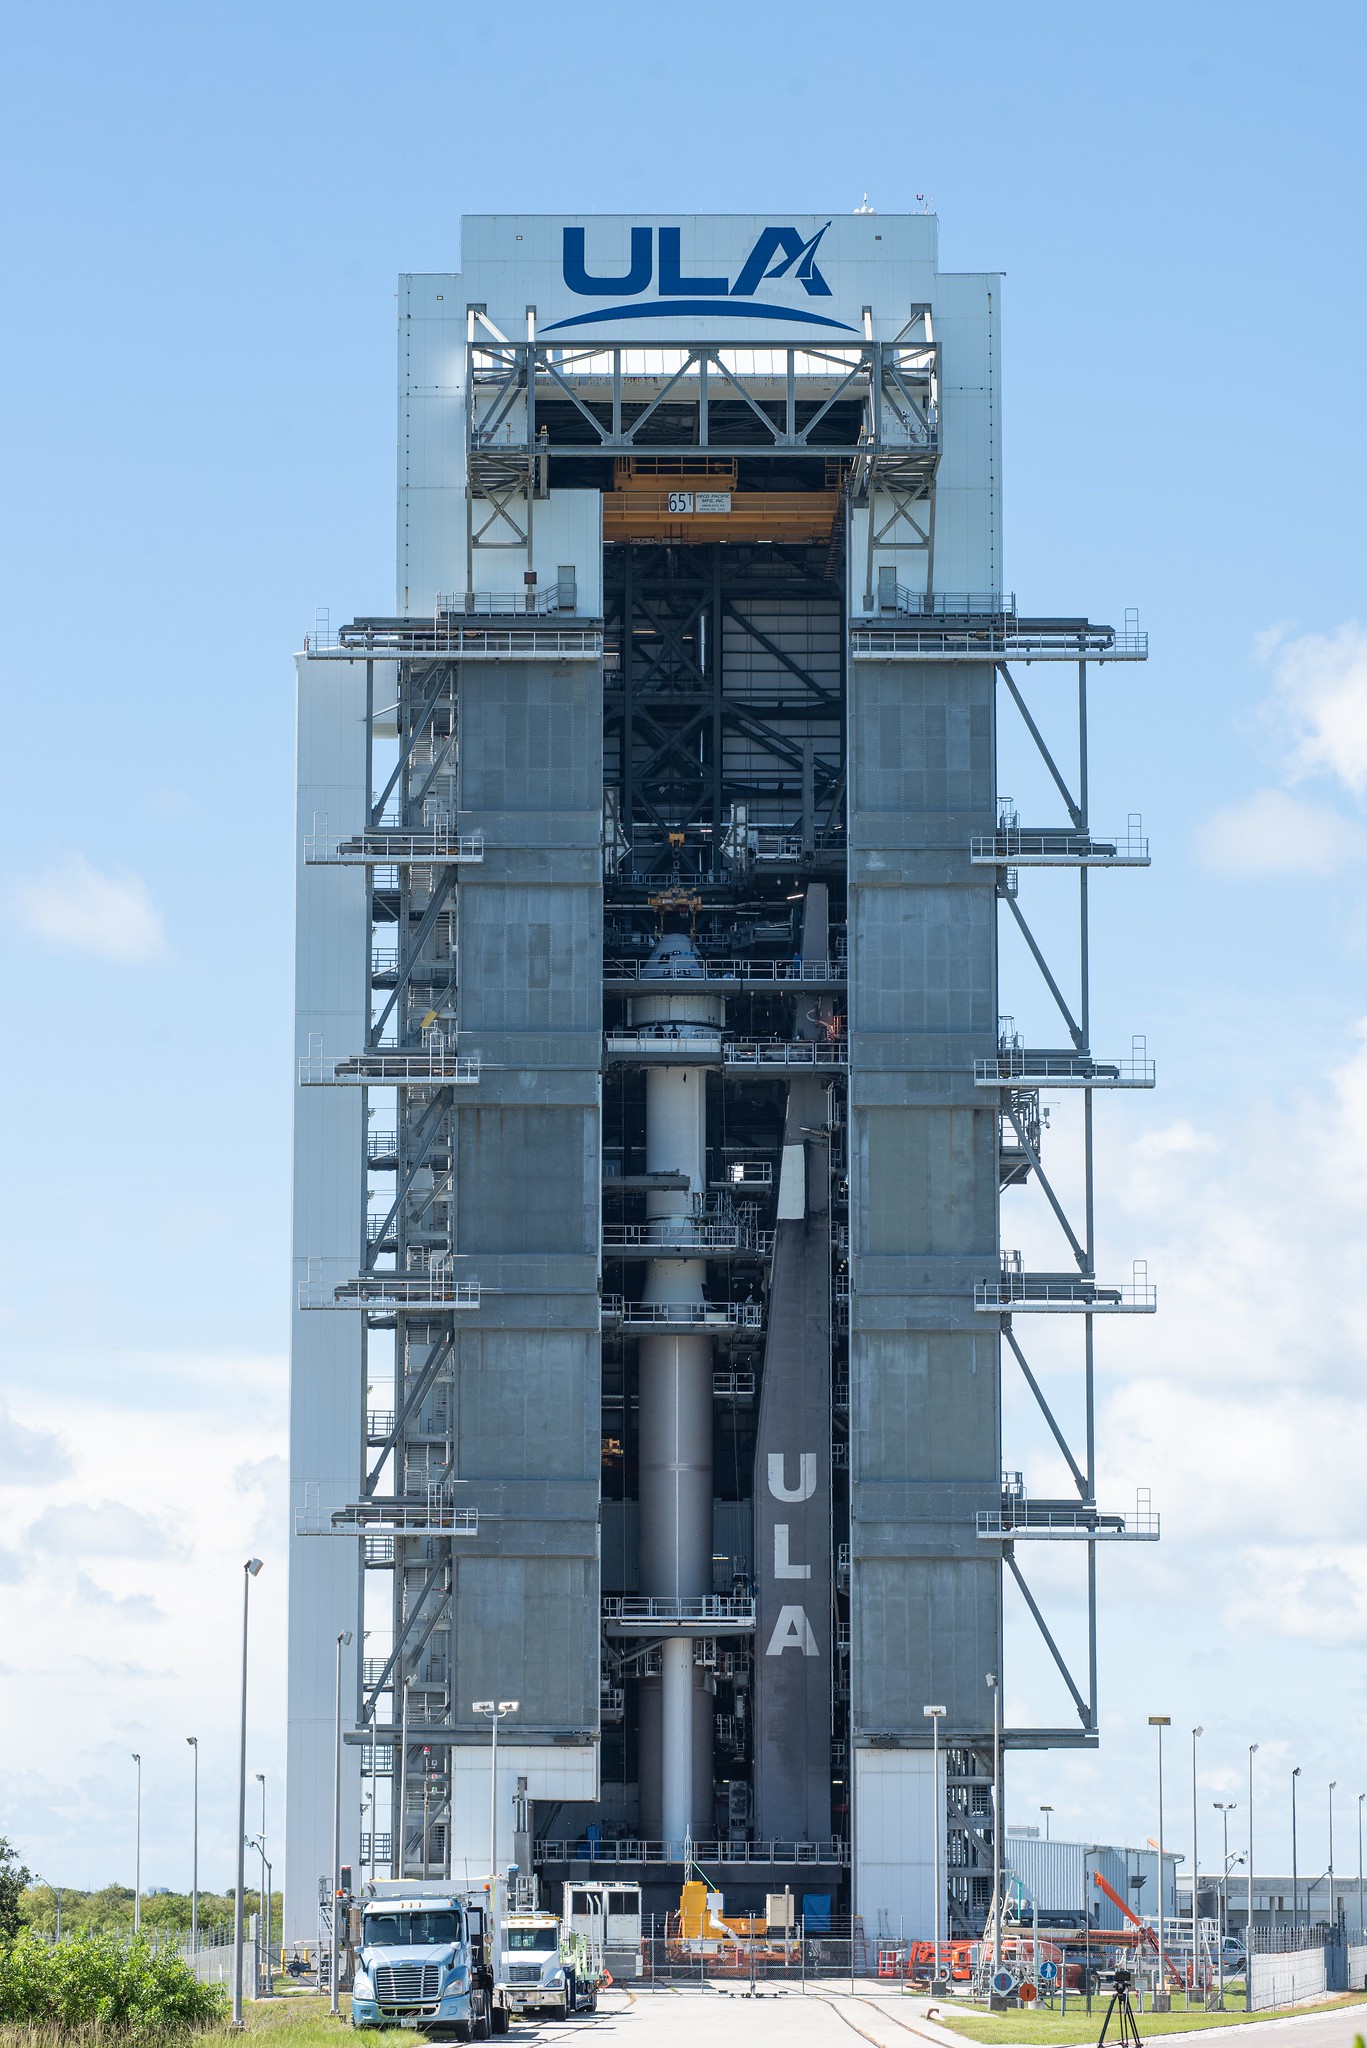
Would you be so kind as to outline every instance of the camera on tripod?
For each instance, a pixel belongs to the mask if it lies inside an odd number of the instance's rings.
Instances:
[[[1116,1992],[1128,1993],[1132,1987],[1133,1981],[1133,1975],[1131,1971],[1122,1967],[1117,1967],[1113,1973],[1113,1981]]]

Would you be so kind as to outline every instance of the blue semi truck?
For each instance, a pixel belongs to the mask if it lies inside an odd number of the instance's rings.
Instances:
[[[508,2031],[509,2013],[495,2002],[487,1892],[481,1887],[453,1888],[450,1884],[412,1881],[377,1882],[360,1906],[360,1939],[351,1994],[351,2023],[355,2028],[404,2027],[462,2041],[480,2040]]]

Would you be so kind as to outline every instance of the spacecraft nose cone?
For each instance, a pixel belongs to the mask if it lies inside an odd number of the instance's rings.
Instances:
[[[641,972],[641,978],[678,979],[705,978],[703,965],[691,938],[683,933],[664,934],[656,943]]]

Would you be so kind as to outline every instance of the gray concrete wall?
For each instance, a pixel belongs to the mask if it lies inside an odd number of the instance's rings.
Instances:
[[[849,680],[850,790],[852,1733],[854,1743],[857,1906],[873,1926],[880,1911],[930,1925],[912,1845],[930,1810],[916,1770],[889,1771],[888,1751],[928,1744],[924,1704],[943,1704],[942,1744],[992,1728],[987,1671],[999,1671],[999,1559],[976,1538],[975,1512],[998,1504],[1000,1484],[999,1339],[995,1321],[974,1312],[974,1283],[997,1273],[996,1102],[973,1087],[973,1060],[993,1051],[997,1018],[994,871],[969,865],[970,836],[992,830],[995,805],[994,676],[988,665],[851,662]],[[860,1833],[882,1840],[899,1785],[906,1790],[904,1861],[861,1862]]]
[[[464,664],[459,683],[460,827],[485,833],[486,860],[462,876],[458,915],[460,1050],[482,1056],[480,1085],[458,1101],[454,1245],[459,1272],[481,1283],[481,1308],[456,1320],[456,1473],[481,1509],[481,1535],[456,1549],[452,1611],[455,1727],[487,1741],[469,1706],[480,1695],[520,1697],[513,1742],[596,1737],[599,1683],[597,1506],[599,1482],[600,1349],[598,1299],[600,1173],[602,678],[597,664]]]

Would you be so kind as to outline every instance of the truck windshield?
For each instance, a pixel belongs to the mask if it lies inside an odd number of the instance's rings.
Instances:
[[[509,1950],[547,1952],[557,1947],[557,1930],[553,1928],[523,1928],[514,1927],[505,1929],[505,1947]]]
[[[364,1917],[364,1939],[367,1944],[386,1947],[427,1946],[459,1942],[462,1936],[461,1916],[457,1908],[418,1912],[369,1912]]]

